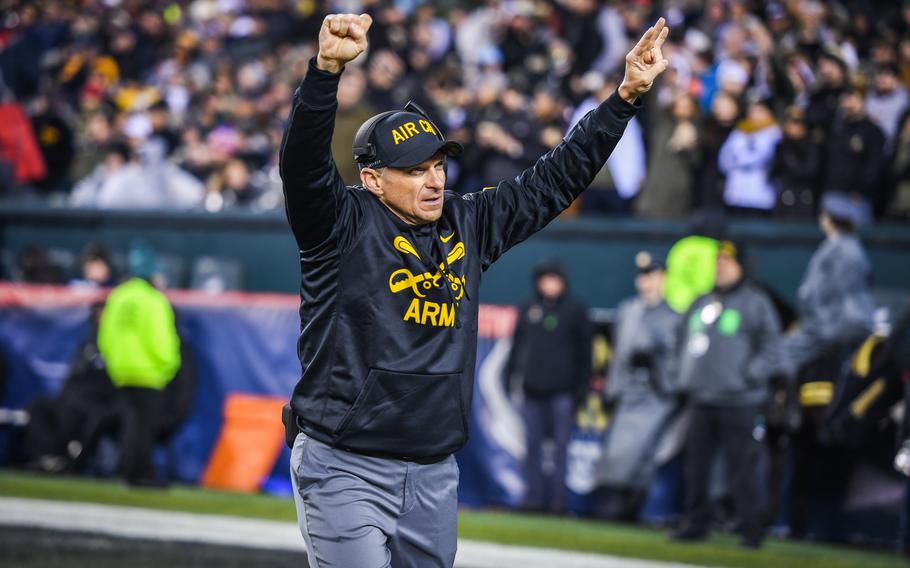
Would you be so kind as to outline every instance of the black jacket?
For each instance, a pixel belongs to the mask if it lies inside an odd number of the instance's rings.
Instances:
[[[885,136],[879,127],[867,118],[852,120],[839,115],[831,125],[826,141],[826,158],[823,190],[862,194],[875,204],[880,197],[879,192],[883,191],[881,182],[883,178],[886,154],[884,150]]]
[[[507,377],[510,381],[520,377],[524,392],[532,397],[545,397],[563,393],[581,394],[587,387],[591,374],[591,353],[592,329],[585,305],[566,294],[554,301],[539,296],[521,306],[520,313],[513,338],[513,346],[506,368]]]
[[[296,92],[279,158],[288,218],[301,252],[301,333],[297,348],[303,372],[290,401],[304,433],[339,448],[365,453],[418,458],[442,457],[456,451],[466,442],[475,366],[479,285],[482,272],[508,249],[545,226],[574,200],[605,162],[636,108],[614,95],[584,119],[560,145],[519,176],[484,191],[462,196],[446,191],[442,217],[435,223],[409,227],[362,187],[344,187],[330,153],[339,76],[321,71],[311,61],[307,75]]]

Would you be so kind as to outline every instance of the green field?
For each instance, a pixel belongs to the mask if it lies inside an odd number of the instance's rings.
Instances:
[[[707,566],[797,568],[821,567],[830,568],[862,567],[867,568],[910,566],[907,562],[885,552],[775,540],[771,540],[759,551],[742,550],[737,547],[735,538],[728,535],[717,536],[706,544],[688,545],[668,542],[664,532],[646,528],[571,519],[509,513],[462,510],[459,519],[459,536],[463,538],[511,544],[576,550],[640,558],[680,562]],[[0,470],[0,495],[68,501],[77,501],[210,514],[231,515],[283,521],[295,521],[294,507],[290,500],[261,495],[248,495],[179,486],[163,490],[131,489],[120,483],[79,478],[39,476]]]

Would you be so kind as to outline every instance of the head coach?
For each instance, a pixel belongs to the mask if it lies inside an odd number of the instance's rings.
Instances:
[[[646,32],[626,58],[625,78],[616,92],[582,120],[560,144],[523,173],[486,190],[462,196],[445,191],[446,159],[462,152],[461,144],[445,139],[441,130],[416,106],[380,114],[365,122],[355,137],[354,152],[363,186],[345,187],[330,151],[337,105],[336,90],[344,65],[366,50],[369,15],[329,15],[319,31],[319,49],[295,95],[280,153],[280,168],[289,222],[300,251],[301,289],[299,355],[303,373],[291,396],[292,422],[301,432],[294,437],[291,465],[298,519],[313,567],[452,567],[456,553],[458,469],[453,454],[466,443],[475,367],[479,286],[482,273],[507,250],[541,229],[572,203],[601,169],[654,80],[668,65],[660,50],[668,32],[662,19]]]

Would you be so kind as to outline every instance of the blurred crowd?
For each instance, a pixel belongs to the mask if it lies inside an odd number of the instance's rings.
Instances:
[[[449,187],[466,193],[515,175],[560,141],[569,127],[616,88],[629,46],[658,15],[665,15],[673,32],[664,50],[672,65],[608,163],[574,211],[635,214],[657,218],[685,218],[695,207],[722,206],[749,214],[813,218],[823,192],[843,192],[865,208],[866,219],[910,216],[910,122],[907,117],[910,76],[910,7],[898,2],[700,0],[634,1],[558,0],[509,0],[424,2],[420,0],[301,1],[279,0],[109,0],[102,2],[4,0],[0,28],[0,119],[8,126],[0,135],[0,195],[17,199],[39,198],[79,207],[204,209],[214,211],[236,207],[270,210],[284,207],[275,162],[292,95],[314,51],[319,25],[327,12],[368,12],[374,17],[368,54],[347,67],[341,85],[333,150],[345,181],[358,183],[350,149],[355,129],[372,114],[416,100],[468,149],[450,168]]]

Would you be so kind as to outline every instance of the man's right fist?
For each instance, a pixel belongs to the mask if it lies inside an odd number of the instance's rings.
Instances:
[[[368,15],[338,14],[340,15],[330,15],[325,18],[319,33],[319,49],[316,62],[317,68],[334,73],[338,73],[346,63],[354,59],[367,48],[367,33],[372,23],[372,18]]]

